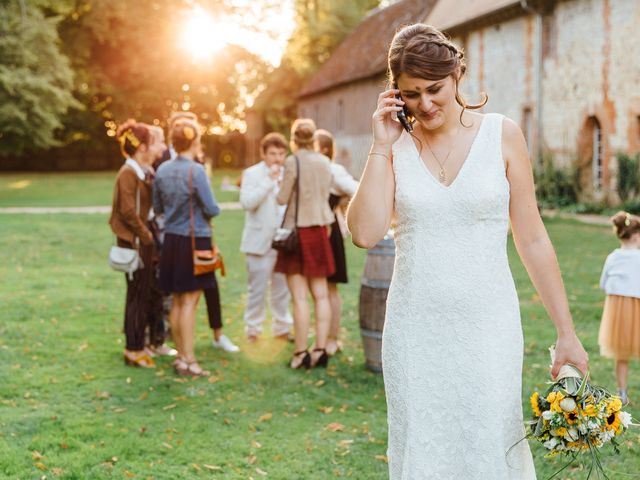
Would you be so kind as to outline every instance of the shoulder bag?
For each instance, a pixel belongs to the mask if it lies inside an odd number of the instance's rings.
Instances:
[[[299,250],[299,240],[297,228],[298,214],[299,190],[299,183],[300,165],[298,157],[294,156],[296,163],[296,181],[295,190],[296,194],[295,205],[294,224],[291,229],[284,228],[284,225],[289,207],[288,203],[280,228],[277,229],[272,242],[272,248],[284,253],[289,254],[297,253]]]
[[[142,260],[139,254],[139,239],[136,235],[134,238],[134,248],[120,247],[116,245],[111,246],[109,253],[109,257],[108,261],[109,265],[114,271],[123,272],[128,275],[129,280],[133,280],[133,273],[139,269],[144,267]],[[136,192],[136,214],[140,216],[140,188],[138,184]],[[119,190],[118,188],[116,195],[119,195]],[[117,198],[116,200],[116,206],[118,205]]]
[[[195,223],[193,205],[193,172],[191,167],[189,170],[189,192],[190,214],[190,227],[192,250],[194,275],[197,276],[214,272],[219,269],[222,276],[226,276],[226,272],[223,258],[215,244],[211,249],[203,250],[197,250],[195,240]]]

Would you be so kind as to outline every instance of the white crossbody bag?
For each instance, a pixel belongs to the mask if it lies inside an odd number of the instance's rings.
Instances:
[[[116,245],[111,246],[108,261],[109,265],[114,271],[123,272],[128,275],[129,280],[133,280],[133,273],[144,266],[138,250],[139,246],[139,239],[136,235],[134,239],[135,248],[120,247]],[[136,196],[136,214],[140,216],[140,189],[138,185]]]

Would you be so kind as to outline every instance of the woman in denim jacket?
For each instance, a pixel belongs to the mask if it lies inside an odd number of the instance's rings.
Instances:
[[[170,315],[171,330],[178,352],[178,357],[174,365],[176,372],[180,375],[198,376],[209,375],[196,361],[194,348],[195,336],[195,314],[201,291],[207,288],[218,288],[214,273],[196,276],[193,272],[193,261],[191,239],[191,222],[190,209],[193,205],[194,226],[196,249],[201,250],[210,249],[212,245],[210,219],[219,214],[220,210],[216,202],[203,166],[193,161],[200,149],[200,134],[198,126],[195,122],[186,119],[175,124],[172,128],[170,134],[171,143],[178,154],[176,158],[163,163],[158,169],[154,183],[153,200],[154,211],[165,216],[165,236],[160,262],[160,276],[159,280],[161,289],[174,294]],[[190,193],[189,180],[190,171],[192,178],[192,185]]]

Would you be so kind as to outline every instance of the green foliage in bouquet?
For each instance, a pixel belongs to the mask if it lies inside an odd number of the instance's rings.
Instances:
[[[536,391],[530,397],[533,419],[529,424],[530,432],[528,436],[542,443],[549,451],[546,457],[552,457],[558,455],[566,455],[571,457],[570,462],[549,478],[553,478],[570,465],[581,453],[589,453],[591,460],[587,479],[595,471],[598,477],[608,479],[600,459],[599,448],[610,442],[616,454],[620,453],[618,439],[631,425],[632,419],[630,414],[622,410],[622,401],[605,389],[589,383],[589,374],[583,376],[575,366],[565,365],[561,370],[557,380],[551,383],[543,395]]]

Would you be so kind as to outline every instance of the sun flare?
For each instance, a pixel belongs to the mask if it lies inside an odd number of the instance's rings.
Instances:
[[[202,60],[211,56],[230,42],[230,34],[229,27],[220,22],[216,22],[210,15],[201,8],[197,7],[189,13],[186,21],[184,27],[182,42],[184,48],[192,54],[195,59]]]
[[[248,18],[240,16],[224,18],[215,18],[208,12],[200,6],[196,6],[187,13],[183,26],[182,37],[182,47],[191,54],[194,60],[204,60],[211,59],[219,50],[229,45],[238,45],[259,56],[274,66],[278,66],[287,41],[294,27],[293,12],[288,2],[284,1],[281,15],[270,15],[260,25],[261,29],[245,27]]]

